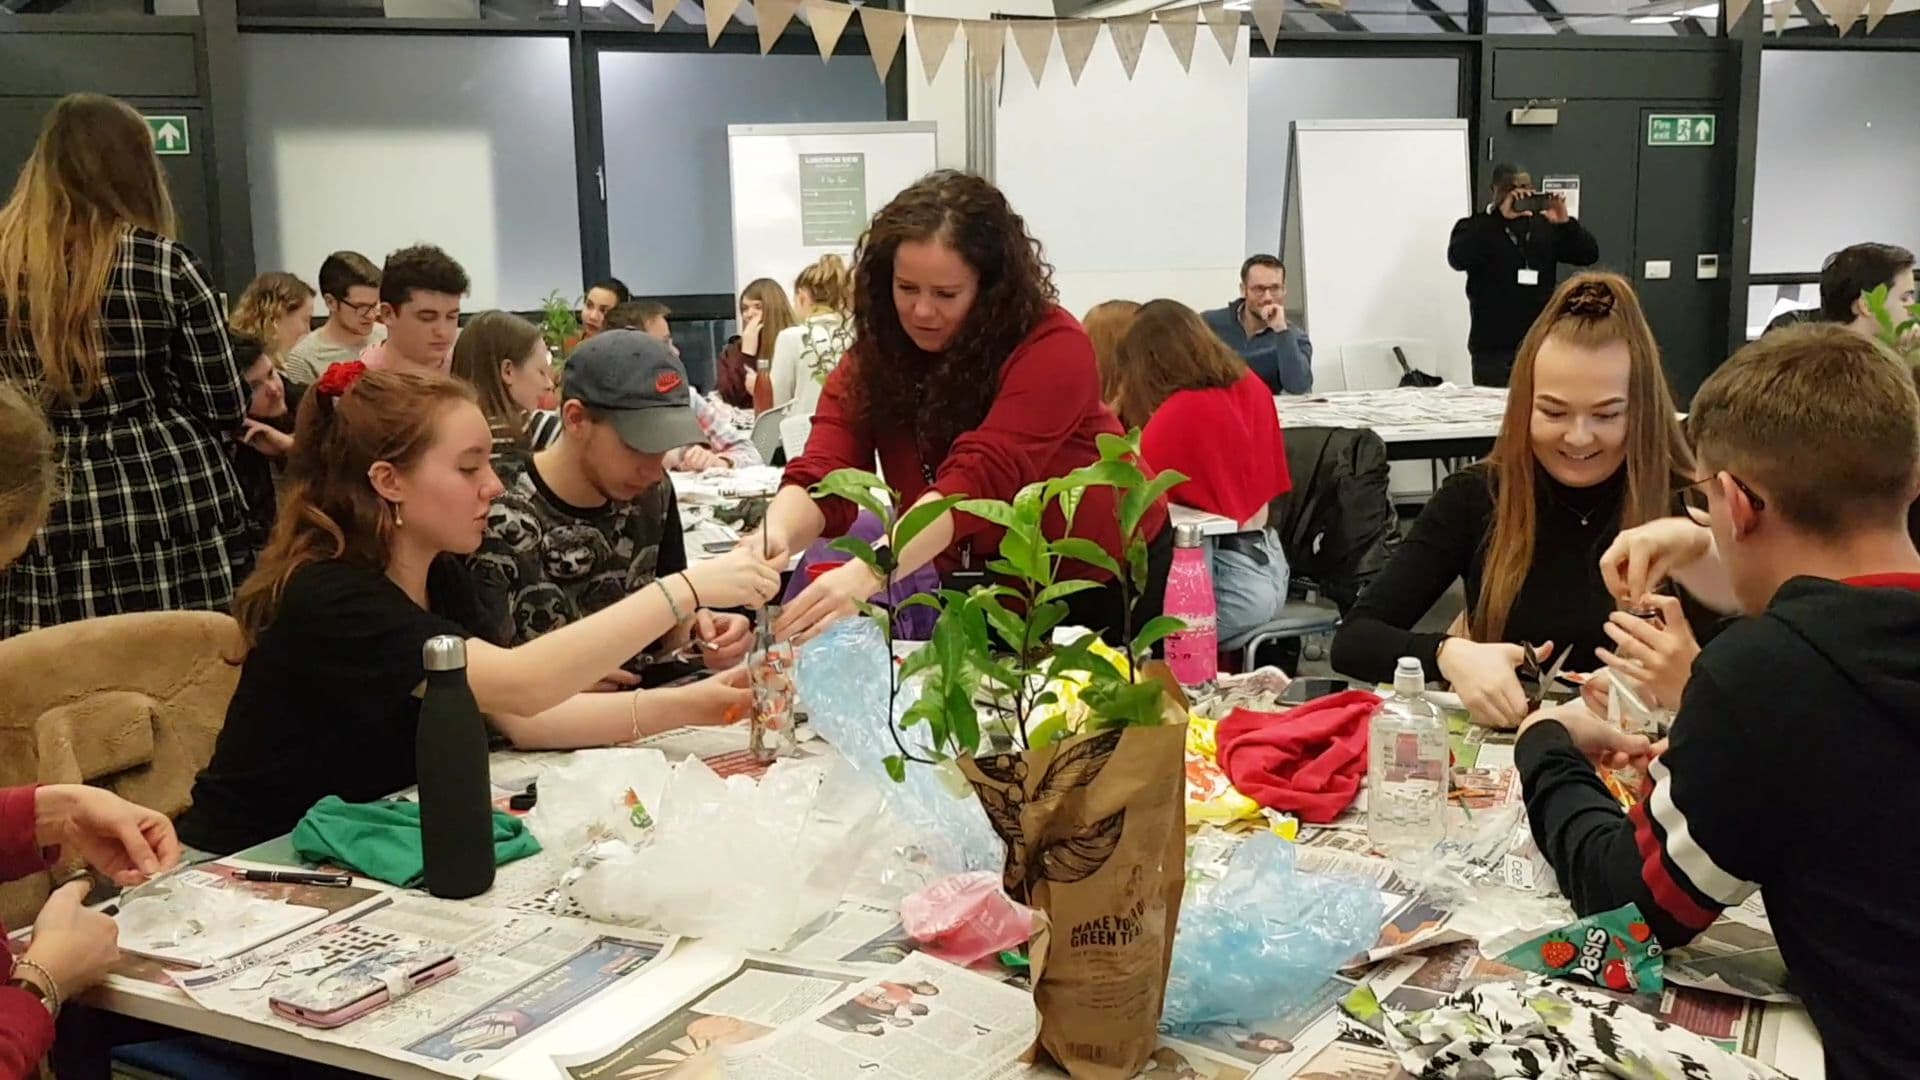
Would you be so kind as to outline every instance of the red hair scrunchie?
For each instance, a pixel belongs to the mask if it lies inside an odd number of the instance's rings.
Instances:
[[[358,360],[352,360],[331,365],[314,386],[315,391],[325,397],[337,399],[355,384],[368,370],[367,364]]]

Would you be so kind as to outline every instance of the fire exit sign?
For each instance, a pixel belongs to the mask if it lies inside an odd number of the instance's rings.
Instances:
[[[1710,146],[1715,143],[1717,119],[1713,114],[1653,114],[1648,117],[1647,146]]]
[[[146,115],[144,118],[151,134],[156,154],[162,156],[182,156],[191,154],[190,132],[186,115]]]

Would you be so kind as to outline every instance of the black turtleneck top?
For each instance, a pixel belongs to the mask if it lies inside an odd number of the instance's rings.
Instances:
[[[1447,635],[1410,630],[1457,579],[1464,582],[1468,612],[1473,610],[1482,589],[1488,543],[1494,526],[1494,480],[1485,465],[1475,465],[1451,475],[1426,505],[1393,558],[1356,602],[1332,643],[1332,664],[1340,674],[1368,681],[1390,682],[1399,656],[1417,657],[1431,680],[1440,679],[1436,653]],[[1575,488],[1560,484],[1535,463],[1537,531],[1533,560],[1509,614],[1504,640],[1513,643],[1555,643],[1557,651],[1572,649],[1564,670],[1583,673],[1601,667],[1593,649],[1612,645],[1602,628],[1617,605],[1605,587],[1598,563],[1619,530],[1627,471],[1624,465],[1609,479],[1593,487]]]

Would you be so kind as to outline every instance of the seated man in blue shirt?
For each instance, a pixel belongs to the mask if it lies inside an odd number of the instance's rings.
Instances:
[[[1312,390],[1312,344],[1305,331],[1289,326],[1284,308],[1286,293],[1285,268],[1279,259],[1265,253],[1250,256],[1241,267],[1241,297],[1223,308],[1204,312],[1203,320],[1223,342],[1235,350],[1274,393],[1306,394]]]

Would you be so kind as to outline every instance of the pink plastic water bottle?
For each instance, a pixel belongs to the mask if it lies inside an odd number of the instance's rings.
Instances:
[[[1214,680],[1218,674],[1217,611],[1205,540],[1198,525],[1181,524],[1175,526],[1173,556],[1165,593],[1164,614],[1184,620],[1186,628],[1169,636],[1165,644],[1166,659],[1172,673],[1183,686],[1197,686]]]

